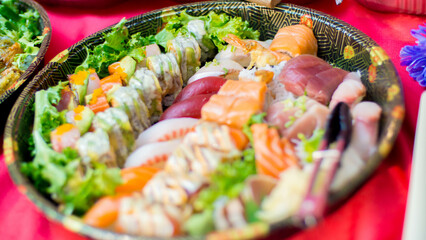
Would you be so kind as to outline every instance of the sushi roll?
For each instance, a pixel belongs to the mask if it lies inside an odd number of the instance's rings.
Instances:
[[[179,65],[177,62],[176,57],[171,53],[167,53],[154,56],[148,57],[147,61],[147,65],[148,69],[152,71],[155,75],[159,81],[162,91],[162,97],[163,95],[162,103],[167,107],[171,105],[176,97],[179,93],[182,88],[183,83]]]
[[[111,106],[124,110],[128,117],[133,130],[135,138],[144,130],[151,125],[149,117],[150,117],[148,109],[144,102],[140,98],[138,92],[134,89],[130,87],[120,87],[115,91],[111,94],[110,98]]]
[[[123,110],[116,108],[110,108],[102,112],[98,113],[94,118],[93,125],[95,129],[101,129],[107,133],[109,137],[109,140],[117,158],[118,166],[121,167],[123,166],[126,159],[130,153],[132,151],[135,139],[129,119],[125,112]]]
[[[94,72],[91,70],[90,72],[85,70],[83,70],[68,76],[69,81],[71,89],[76,97],[80,105],[84,105],[85,103],[85,97],[87,93],[88,86],[89,80],[89,75]]]
[[[196,19],[188,22],[187,27],[188,32],[193,36],[194,36],[200,47],[201,51],[201,62],[205,62],[209,59],[213,58],[215,56],[216,52],[216,48],[214,44],[207,35],[206,27],[205,26],[205,22],[202,20]]]
[[[80,138],[77,142],[77,148],[78,152],[81,157],[83,164],[87,166],[90,166],[92,162],[96,162],[103,163],[108,167],[118,167],[115,154],[111,146],[108,135],[104,130],[98,128],[95,132],[91,132],[87,133]]]
[[[180,67],[181,72],[184,85],[185,85],[190,77],[195,74],[196,70],[200,67],[201,63],[200,58],[201,60],[201,51],[198,43],[193,36],[179,36],[167,42],[167,52],[170,52],[174,54]]]
[[[149,112],[151,116],[151,122],[155,122],[159,120],[159,118],[163,112],[161,103],[162,101],[162,90],[159,82],[157,78],[153,72],[144,67],[141,67],[136,70],[134,74],[131,78],[128,85],[138,91],[140,97],[144,102],[148,108]]]

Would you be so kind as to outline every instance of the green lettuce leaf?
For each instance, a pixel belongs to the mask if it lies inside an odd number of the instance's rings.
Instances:
[[[312,155],[314,151],[318,150],[321,141],[324,135],[325,131],[324,129],[315,129],[312,136],[308,139],[302,134],[298,134],[298,138],[302,141],[298,144],[300,144],[300,148],[303,152],[303,156],[304,156],[303,160],[310,163],[314,160],[313,159]]]

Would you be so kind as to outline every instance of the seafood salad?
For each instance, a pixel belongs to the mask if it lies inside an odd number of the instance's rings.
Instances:
[[[7,90],[12,84],[16,82],[33,61],[39,51],[39,47],[44,38],[40,29],[40,15],[36,10],[28,8],[17,0],[1,0],[0,11],[0,94]]]
[[[278,30],[273,39],[260,41],[258,33],[243,19],[213,12],[203,16],[192,16],[185,12],[167,18],[163,29],[155,35],[143,36],[139,33],[130,34],[123,20],[104,35],[105,42],[87,50],[87,58],[73,73],[55,86],[35,93],[33,133],[30,142],[34,159],[23,164],[21,169],[31,180],[36,188],[57,203],[59,211],[77,216],[88,225],[126,234],[159,237],[170,237],[182,235],[202,236],[209,233],[243,228],[257,222],[272,224],[289,218],[306,219],[319,219],[324,214],[328,194],[341,188],[361,171],[376,148],[381,107],[374,102],[362,101],[367,92],[358,74],[334,67],[317,56],[318,44],[312,29],[302,24],[286,26]]]

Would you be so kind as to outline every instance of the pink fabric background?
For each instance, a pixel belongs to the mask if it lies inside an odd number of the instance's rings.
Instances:
[[[307,6],[327,13],[348,22],[368,35],[378,43],[388,54],[395,65],[403,83],[406,105],[406,116],[395,146],[389,156],[383,162],[371,178],[346,202],[338,209],[329,215],[317,226],[295,235],[290,239],[358,239],[362,240],[375,239],[401,239],[410,170],[415,129],[420,95],[423,90],[416,82],[411,79],[403,67],[400,67],[399,52],[404,45],[413,44],[415,39],[408,32],[425,21],[424,17],[411,15],[384,13],[375,12],[364,7],[354,0],[344,0],[341,5],[335,7],[334,0],[317,0]],[[158,0],[154,1],[124,0],[111,7],[101,8],[69,8],[44,5],[50,18],[52,26],[52,41],[46,56],[46,62],[79,40],[105,27],[117,22],[123,17],[127,18],[156,9],[178,4],[186,1],[168,1]],[[2,155],[0,161],[0,239],[39,239],[43,240],[52,239],[65,239],[80,240],[85,238],[67,230],[57,223],[46,219],[28,199],[19,193],[10,178],[4,163]]]

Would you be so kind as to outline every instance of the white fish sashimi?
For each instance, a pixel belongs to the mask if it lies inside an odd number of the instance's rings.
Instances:
[[[154,165],[160,167],[164,165],[168,158],[178,146],[181,142],[181,139],[178,139],[170,141],[158,142],[147,144],[142,147],[138,148],[137,150],[130,154],[125,163],[124,168],[134,167],[144,165]]]
[[[382,111],[381,107],[377,103],[365,101],[358,104],[353,108],[352,112],[354,121],[351,140],[350,144],[356,151],[360,153],[362,159],[367,160],[369,156],[373,153],[377,146],[377,142],[379,126],[379,122]]]
[[[334,92],[330,101],[329,108],[332,109],[340,102],[344,102],[348,104],[351,108],[361,101],[366,94],[366,87],[362,83],[359,74],[354,72],[350,72],[352,73],[347,74],[343,80]]]
[[[189,84],[198,80],[205,77],[212,76],[227,76],[231,75],[233,76],[235,72],[236,74],[234,81],[238,79],[239,72],[244,69],[243,68],[240,64],[234,61],[227,59],[219,62],[213,62],[203,67],[199,70],[190,78],[189,77],[188,84]]]
[[[379,121],[382,110],[380,106],[373,102],[364,101],[356,105],[355,106],[352,111],[354,121],[352,132],[351,141],[348,147],[343,154],[340,165],[332,184],[331,189],[333,191],[337,191],[345,187],[347,183],[357,176],[363,169],[366,165],[368,158],[373,154],[377,147],[377,142],[379,125]]]
[[[192,118],[176,118],[172,119],[167,119],[159,122],[147,129],[139,135],[135,143],[135,149],[136,149],[150,143],[173,140],[174,139],[181,138],[191,131],[196,124],[200,120]]]

